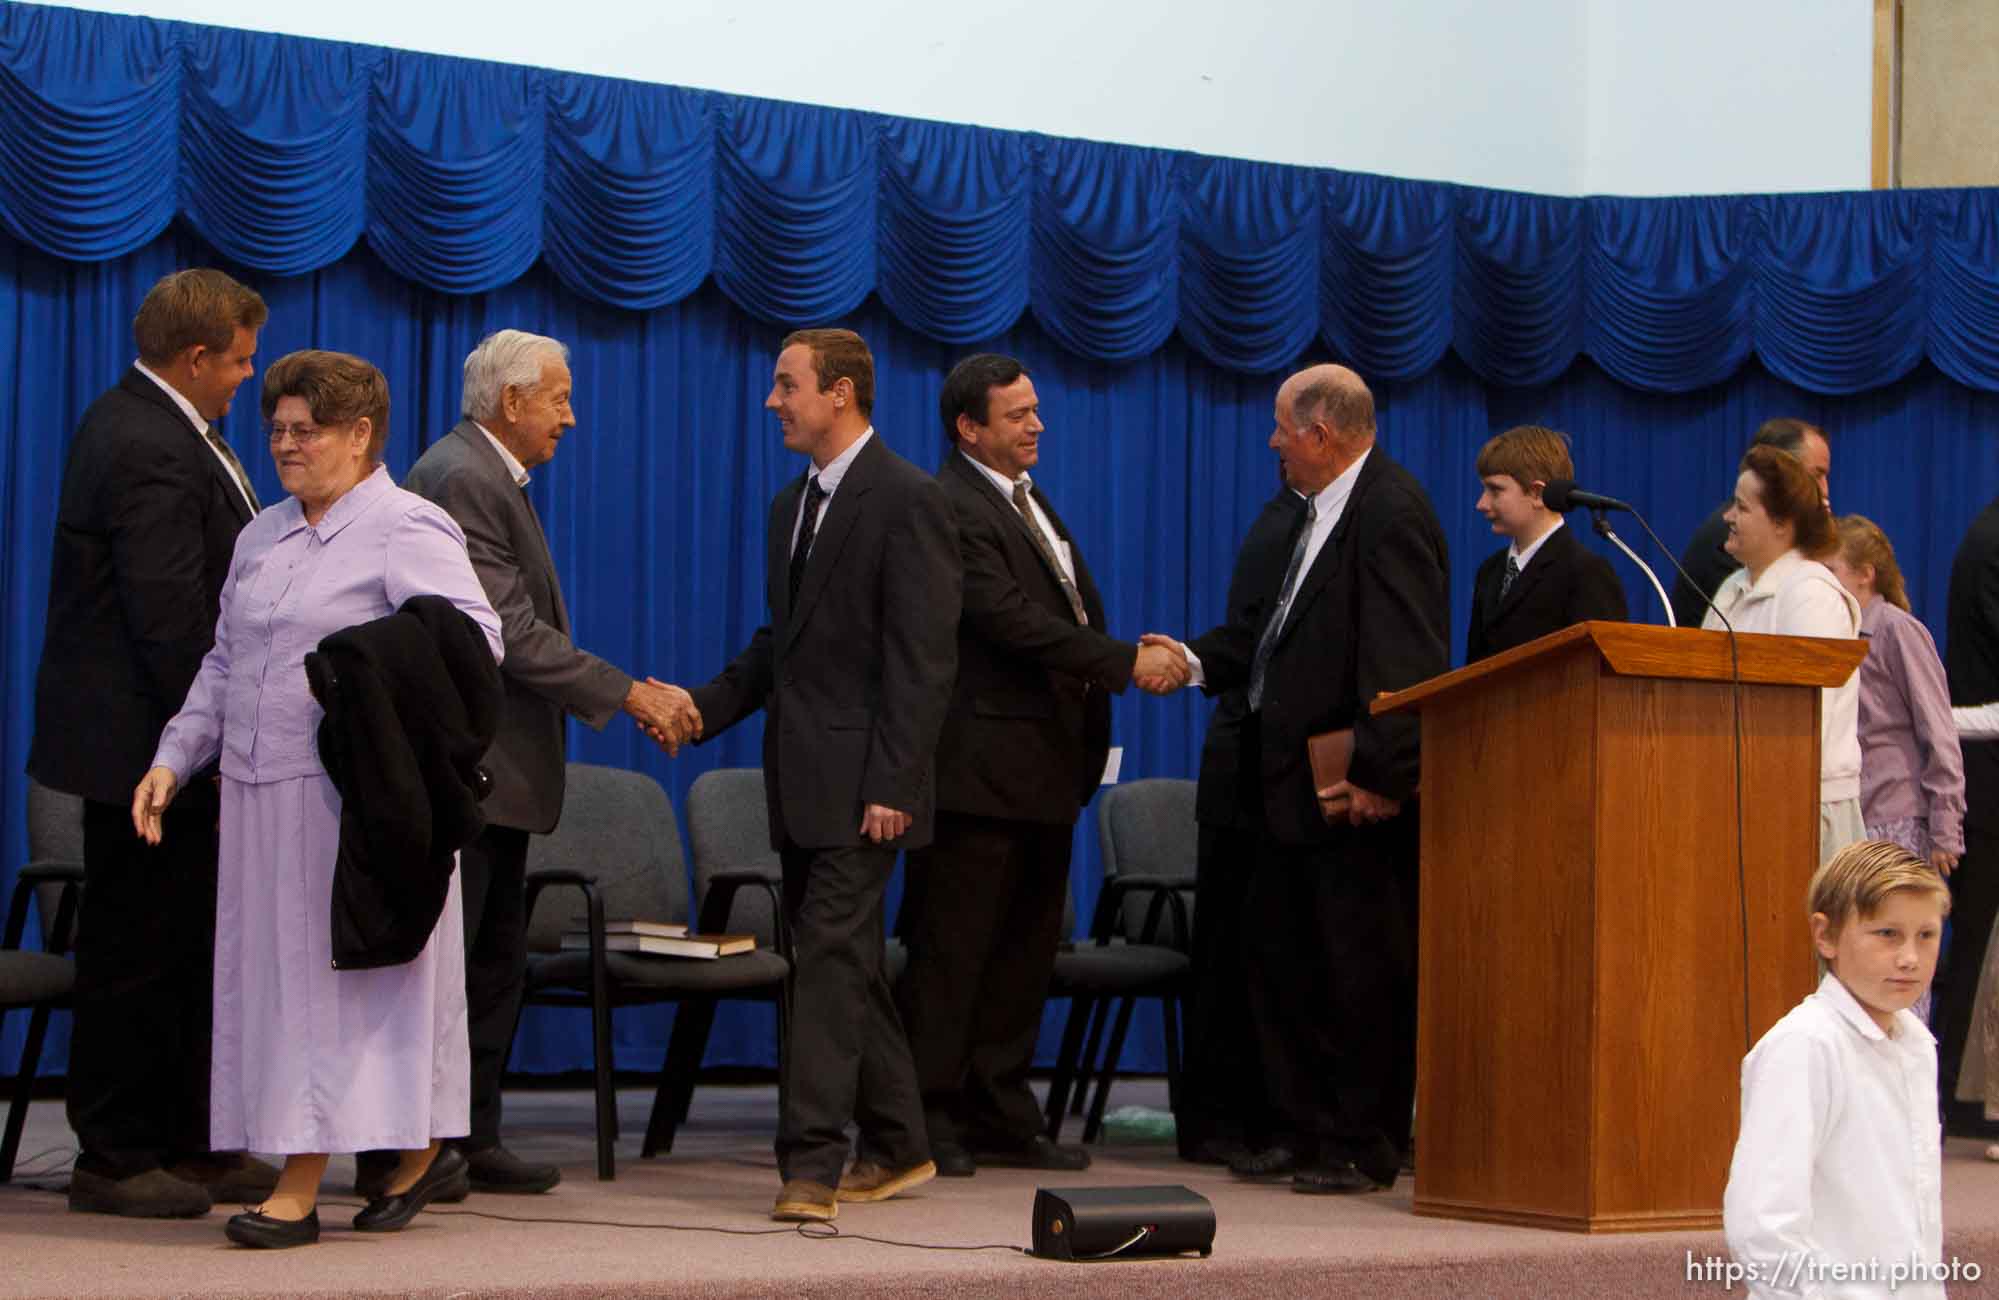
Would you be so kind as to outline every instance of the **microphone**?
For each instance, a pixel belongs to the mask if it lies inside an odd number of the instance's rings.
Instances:
[[[1548,508],[1557,512],[1566,512],[1579,507],[1595,510],[1618,510],[1637,513],[1629,503],[1607,496],[1579,489],[1573,480],[1559,479],[1546,483],[1543,490],[1543,502]]]

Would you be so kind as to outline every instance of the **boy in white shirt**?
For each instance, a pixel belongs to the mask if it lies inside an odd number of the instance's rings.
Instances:
[[[1935,1039],[1910,1009],[1930,986],[1950,897],[1942,878],[1926,862],[1885,841],[1860,841],[1841,850],[1814,874],[1809,893],[1812,940],[1826,971],[1818,988],[1770,1030],[1743,1061],[1741,1126],[1725,1195],[1724,1226],[1729,1245],[1754,1297],[1942,1297],[1949,1264],[1941,1259],[1941,1132],[1937,1102]]]

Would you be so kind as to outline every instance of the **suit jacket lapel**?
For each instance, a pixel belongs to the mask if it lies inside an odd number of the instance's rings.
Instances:
[[[1503,616],[1518,606],[1529,591],[1560,563],[1566,549],[1565,544],[1573,544],[1576,539],[1566,536],[1568,529],[1565,525],[1549,536],[1504,596],[1496,599],[1495,617]],[[1502,559],[1500,571],[1502,583],[1504,562]]]
[[[797,519],[806,476],[802,475],[781,489],[774,501],[767,531],[767,591],[773,626],[781,633],[788,627],[790,608],[788,572],[793,525]]]
[[[1341,511],[1340,517],[1306,574],[1302,577],[1278,638],[1278,644],[1282,644],[1299,624],[1302,615],[1343,564],[1346,539],[1367,493],[1379,476],[1382,458],[1370,452]]]
[[[850,464],[830,500],[824,506],[800,586],[797,607],[785,618],[785,639],[787,643],[810,615],[816,602],[828,584],[840,552],[859,517],[863,498],[871,488],[883,449],[878,431]],[[787,590],[789,557],[787,547],[785,583]]]
[[[969,484],[988,508],[1000,517],[1002,529],[1056,585],[1059,594],[1062,578],[1034,542],[1026,521],[1007,495],[960,452],[950,452],[949,468]],[[1046,498],[1036,487],[1029,489],[1056,528],[1058,537],[1067,540],[1067,534]],[[1067,610],[1068,600],[1064,597],[1059,601],[1063,609]]]
[[[1081,552],[1061,517],[1039,486],[1035,485],[1029,491],[1048,518],[1055,531],[1055,540],[1068,544],[1070,551],[1070,561],[1074,571],[1074,582],[1092,626],[1101,628],[1104,622],[1101,599]],[[1065,598],[1062,604],[1066,610],[1067,602]]]
[[[177,403],[152,380],[135,367],[128,369],[123,381],[126,390],[166,411],[196,440],[209,466],[209,470],[241,524],[246,524],[254,517],[242,487],[210,445],[206,437],[190,420]]]
[[[538,569],[550,595],[552,622],[558,631],[568,635],[570,626],[563,594],[545,533],[524,489],[516,483],[508,467],[476,422],[466,419],[455,426],[452,432],[469,446],[472,460],[504,495],[513,523],[513,532],[526,541],[516,557],[524,571]]]

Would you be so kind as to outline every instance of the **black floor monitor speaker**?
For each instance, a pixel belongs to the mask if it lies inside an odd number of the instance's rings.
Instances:
[[[1039,1188],[1033,1206],[1032,1241],[1036,1257],[1074,1261],[1197,1253],[1204,1258],[1211,1254],[1217,1222],[1210,1201],[1183,1186],[1143,1186]]]

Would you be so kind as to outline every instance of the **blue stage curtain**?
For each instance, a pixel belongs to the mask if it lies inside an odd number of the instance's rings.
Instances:
[[[1584,360],[1630,388],[1673,394],[1718,385],[1750,361],[1805,391],[1847,395],[1893,384],[1926,361],[1966,387],[1999,390],[1999,195],[1990,189],[1664,199],[1557,198],[962,127],[381,49],[0,2],[0,226],[34,249],[78,261],[135,254],[179,216],[234,262],[283,275],[334,266],[361,237],[393,272],[426,288],[467,295],[501,289],[541,259],[569,292],[604,305],[645,311],[681,302],[707,282],[757,320],[815,325],[876,298],[906,328],[961,344],[1010,330],[1030,306],[1041,329],[1070,352],[1098,362],[1136,362],[1177,338],[1208,363],[1262,375],[1286,366],[1313,337],[1375,379],[1417,380],[1453,351],[1486,384],[1548,384]]]
[[[449,296],[408,282],[364,246],[317,273],[279,277],[228,265],[264,292],[273,313],[260,341],[260,364],[305,345],[353,350],[384,367],[394,395],[386,462],[398,474],[457,419],[461,358],[484,332],[512,324],[552,333],[572,345],[580,427],[532,484],[583,645],[627,668],[692,682],[715,673],[763,620],[762,517],[772,494],[800,469],[761,408],[782,326],[752,319],[711,283],[669,306],[636,313],[583,298],[543,266],[491,293]],[[1383,451],[1408,465],[1431,491],[1452,548],[1454,648],[1461,656],[1472,570],[1497,544],[1473,509],[1475,450],[1496,429],[1533,420],[1572,432],[1583,479],[1640,503],[1675,546],[1727,492],[1742,443],[1761,418],[1786,412],[1819,422],[1834,435],[1834,505],[1874,516],[1897,542],[1917,610],[1940,636],[1950,554],[1971,517],[1999,486],[1999,396],[1963,386],[1927,364],[1883,389],[1843,398],[1812,394],[1750,363],[1725,383],[1682,396],[1640,393],[1585,361],[1539,388],[1492,386],[1449,355],[1418,378],[1377,382]],[[1031,366],[1050,429],[1036,475],[1057,501],[1099,579],[1114,634],[1203,631],[1218,617],[1238,538],[1276,484],[1269,435],[1275,379],[1218,368],[1177,337],[1135,362],[1116,366],[1076,355],[1030,317],[995,336],[954,344],[923,337],[872,297],[844,319],[871,340],[880,373],[875,423],[887,442],[926,468],[945,454],[935,403],[948,365],[975,345],[1015,352]],[[0,396],[0,577],[6,614],[0,661],[0,890],[25,858],[24,768],[47,595],[49,547],[66,442],[84,408],[131,360],[130,319],[153,280],[178,266],[217,263],[217,253],[183,227],[120,259],[64,261],[0,236],[0,357],[21,377]],[[1192,693],[1161,702],[1132,691],[1114,704],[1127,777],[1195,775],[1209,705]],[[758,762],[758,720],[669,761],[619,717],[602,733],[572,727],[575,757],[650,772],[679,806],[699,771]],[[541,1012],[526,1019],[516,1065],[536,1072],[584,1068],[589,1057],[583,1016]],[[267,501],[281,493],[257,427],[253,378],[222,425]],[[712,1063],[768,1064],[768,1014],[747,1010],[718,1021]],[[619,1065],[649,1070],[664,1049],[664,1009],[619,1014]],[[1079,915],[1088,917],[1100,871],[1093,814],[1078,826],[1075,884]],[[1659,621],[1657,603],[1624,559],[1613,556],[1637,616]],[[1136,1069],[1160,1065],[1149,1011],[1126,1058]],[[18,1057],[18,1016],[0,1041],[0,1073]],[[1319,359],[1318,343],[1285,364]]]

